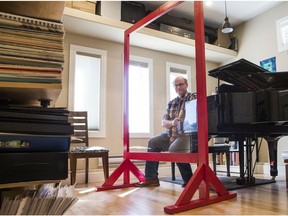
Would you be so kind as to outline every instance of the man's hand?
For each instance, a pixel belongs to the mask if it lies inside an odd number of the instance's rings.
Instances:
[[[177,126],[178,123],[182,121],[180,118],[175,118],[175,119],[171,121],[172,120],[162,120],[162,126],[168,129],[174,126]]]
[[[177,126],[179,122],[183,121],[179,118],[175,118],[171,123],[172,126]]]

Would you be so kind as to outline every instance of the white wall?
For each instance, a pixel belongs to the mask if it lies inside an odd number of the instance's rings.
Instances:
[[[288,2],[283,2],[283,3],[268,11],[245,23],[241,25],[236,27],[234,34],[238,37],[239,43],[238,59],[241,58],[245,58],[250,61],[254,63],[259,65],[259,61],[272,57],[276,56],[277,71],[288,71],[288,66],[287,62],[288,56],[287,52],[278,53],[277,42],[276,21],[283,17],[288,16]]]
[[[57,102],[56,106],[62,106],[66,107],[68,103],[69,72],[69,48],[70,44],[82,45],[99,49],[107,50],[107,94],[107,106],[106,117],[107,119],[106,138],[95,138],[90,140],[90,144],[103,146],[108,148],[111,156],[118,156],[123,154],[123,143],[122,139],[123,129],[123,76],[123,45],[121,44],[73,34],[66,32],[64,43],[65,62],[63,74],[63,89]],[[191,86],[192,92],[196,91],[195,63],[194,59],[176,55],[135,47],[131,47],[130,54],[153,59],[153,67],[154,71],[153,76],[153,90],[154,96],[153,100],[154,120],[154,134],[164,131],[161,125],[161,121],[166,105],[167,100],[166,99],[166,61],[191,66],[192,72]],[[217,85],[217,79],[207,76],[207,94],[211,94]],[[130,146],[136,145],[139,146],[147,146],[147,139],[134,139],[130,138]],[[206,67],[207,71],[219,66],[217,64],[207,62]]]

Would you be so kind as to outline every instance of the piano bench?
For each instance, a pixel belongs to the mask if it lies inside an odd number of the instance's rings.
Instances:
[[[230,175],[230,145],[228,144],[215,144],[211,146],[208,146],[208,149],[209,153],[212,153],[213,169],[213,170],[216,176],[217,174],[216,164],[217,165],[216,159],[216,155],[220,153],[225,153],[226,155],[227,174],[228,178]],[[172,178],[173,182],[175,179],[175,162],[171,162],[171,166]]]
[[[230,145],[228,144],[215,144],[213,145],[208,147],[209,153],[212,153],[213,169],[213,170],[216,176],[217,175],[217,171],[216,167],[217,163],[216,159],[216,155],[220,153],[225,153],[226,157],[227,174],[228,178],[230,175]]]
[[[286,183],[286,188],[288,188],[288,159],[284,159],[285,167]]]

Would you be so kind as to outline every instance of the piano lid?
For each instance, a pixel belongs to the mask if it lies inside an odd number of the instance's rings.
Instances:
[[[288,72],[271,72],[255,64],[244,59],[239,60],[231,63],[209,71],[209,76],[216,78],[234,85],[240,88],[245,91],[254,91],[259,90],[272,89],[283,90],[288,89]]]

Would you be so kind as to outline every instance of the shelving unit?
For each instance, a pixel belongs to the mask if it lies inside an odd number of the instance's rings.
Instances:
[[[115,42],[124,43],[124,31],[133,25],[132,24],[109,18],[89,13],[71,8],[65,7],[64,9],[63,20],[65,31],[69,33],[73,33],[85,36],[92,37]],[[144,27],[139,31],[134,33],[130,39],[131,41],[131,46],[136,46],[145,48],[174,54],[188,57],[195,58],[195,40],[182,37]],[[206,60],[217,63],[222,63],[238,56],[236,51],[205,43],[206,54]]]
[[[28,128],[33,128],[33,124],[39,123],[35,128],[42,124],[52,128],[60,122],[52,123],[41,120],[37,113],[41,109],[42,114],[51,117],[53,108],[47,113],[39,106],[53,106],[57,100],[62,89],[62,73],[64,62],[64,28],[61,22],[64,6],[64,2],[45,2],[41,3],[37,2],[0,2],[1,10],[0,18],[1,32],[0,43],[1,47],[0,82],[0,98],[2,113],[2,122],[16,122],[11,128],[15,129],[17,125],[24,122],[29,124]],[[46,155],[45,150],[41,153],[26,150],[18,151],[2,145],[1,150],[1,160],[10,165],[9,161],[18,162],[17,160],[25,160],[18,163],[24,166],[24,167],[14,169],[13,165],[5,171],[2,166],[0,189],[16,187],[22,187],[50,183],[56,183],[64,179],[68,165],[68,153],[61,149],[50,154],[51,148]],[[39,133],[39,131],[25,133],[25,126],[20,126],[16,133],[4,125],[1,129],[2,134],[1,139],[2,144],[6,142],[22,142],[24,138],[29,146],[32,142],[26,137]],[[21,176],[29,177],[29,174],[47,169],[47,166],[42,165],[54,160],[57,162],[53,165],[49,164],[49,168],[57,175],[50,178],[42,177],[46,176],[40,173],[40,177],[34,175],[28,178],[21,178]],[[36,164],[36,168],[31,172],[26,168]],[[30,119],[25,117],[26,112],[30,115],[37,115]],[[12,119],[8,119],[6,112],[11,112]],[[63,146],[65,143],[65,138],[69,136],[67,132],[63,137]],[[12,114],[17,112],[21,112],[20,117]],[[13,137],[7,141],[4,136],[9,136]],[[14,104],[19,105],[16,109],[11,108]],[[57,166],[63,163],[64,165],[59,170]],[[40,131],[48,136],[47,130]],[[44,139],[36,141],[41,143]],[[30,110],[23,111],[21,108]],[[37,163],[41,164],[39,169]],[[35,106],[27,108],[31,105]],[[67,111],[63,109],[63,113]]]
[[[68,187],[61,187],[60,181],[66,179],[68,175],[68,150],[73,127],[68,122],[68,111],[63,108],[55,108],[54,106],[62,89],[62,73],[64,65],[64,27],[57,15],[63,15],[64,2],[31,2],[25,3],[21,2],[1,2],[0,23],[1,27],[0,38],[0,100],[2,116],[1,123],[1,149],[0,153],[2,163],[0,177],[1,181],[0,188],[0,207],[1,214],[7,214],[44,215],[48,214],[57,215],[64,214],[66,210],[78,200],[74,186]],[[56,128],[52,133],[47,132],[52,128]],[[56,126],[64,126],[68,131],[62,128]],[[33,131],[26,131],[27,127]],[[48,145],[43,148],[46,141]],[[61,134],[57,142],[59,132]],[[47,128],[41,129],[42,125]]]

